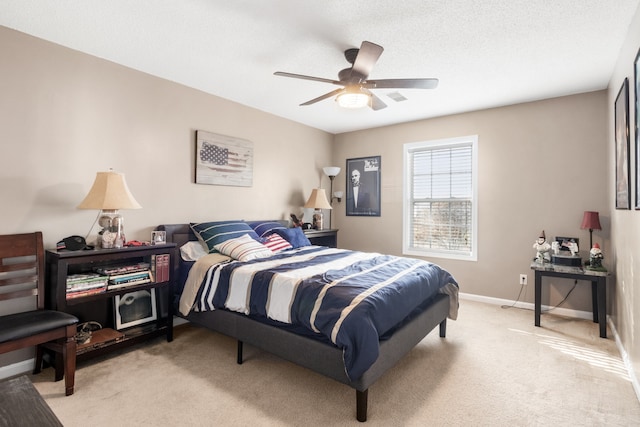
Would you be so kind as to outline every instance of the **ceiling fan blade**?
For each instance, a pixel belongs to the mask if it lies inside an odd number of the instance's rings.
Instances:
[[[304,75],[284,72],[279,72],[279,71],[274,73],[274,75],[279,76],[294,78],[315,81],[329,83],[337,85],[343,85],[340,81],[323,78]]]
[[[361,81],[367,78],[383,51],[383,47],[367,41],[363,41],[352,67],[352,71],[351,76],[360,78]]]
[[[313,99],[299,105],[301,106],[305,106],[313,104],[320,101],[334,96],[337,95],[345,90],[344,88],[340,88]]]
[[[437,87],[439,80],[435,78],[417,78],[415,79],[392,79],[370,80],[363,83],[363,87],[370,88],[368,89],[377,88],[381,89],[384,88],[423,89],[433,89]]]
[[[370,97],[369,107],[375,111],[382,109],[387,107],[387,105],[378,97],[366,88],[361,88],[361,90],[369,95]]]

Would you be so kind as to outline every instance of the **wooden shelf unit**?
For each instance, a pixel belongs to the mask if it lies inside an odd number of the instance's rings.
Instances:
[[[66,251],[46,250],[46,290],[47,308],[58,310],[75,315],[81,323],[92,321],[100,323],[103,328],[116,329],[114,305],[115,296],[142,290],[155,289],[155,296],[157,320],[148,323],[121,330],[123,337],[105,342],[96,342],[89,346],[83,346],[78,350],[77,357],[79,361],[103,354],[159,336],[165,335],[168,342],[173,341],[173,310],[172,306],[174,274],[173,267],[176,254],[176,245],[171,243],[161,245],[128,247],[117,249],[101,249],[78,251]],[[130,265],[140,262],[147,262],[153,266],[157,255],[165,255],[169,254],[168,275],[167,281],[156,281],[158,275],[155,271],[153,282],[112,290],[90,295],[67,299],[66,284],[68,275],[91,273],[97,267],[124,265]]]

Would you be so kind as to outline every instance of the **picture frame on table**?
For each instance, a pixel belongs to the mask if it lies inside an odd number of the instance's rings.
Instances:
[[[117,330],[121,330],[155,321],[157,320],[156,301],[155,289],[150,289],[140,290],[120,295],[116,295],[114,299],[115,324]]]
[[[640,107],[640,49],[639,49],[634,62],[634,81],[635,103],[635,173],[636,179],[635,192],[636,196],[635,199],[635,209],[640,211],[640,187],[639,189],[640,180]]]
[[[616,170],[615,191],[615,209],[630,209],[631,203],[631,199],[629,190],[630,176],[630,162],[629,155],[630,147],[629,124],[629,95],[628,78],[625,78],[623,83],[617,95],[614,106],[615,130],[615,139],[616,161],[615,166]]]
[[[347,159],[346,164],[347,175],[346,180],[346,216],[381,216],[381,156],[370,156],[357,158]]]

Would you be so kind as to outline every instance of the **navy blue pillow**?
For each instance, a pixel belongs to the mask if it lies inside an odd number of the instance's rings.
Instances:
[[[291,244],[293,248],[297,248],[307,246],[311,246],[311,243],[304,233],[300,227],[295,227],[291,228],[278,229],[274,231]]]
[[[276,221],[252,221],[247,223],[255,232],[260,238],[266,237],[271,234],[275,232],[275,230],[281,229],[285,229],[287,228],[280,223]]]
[[[208,248],[210,253],[218,252],[215,248],[216,245],[227,240],[243,236],[245,234],[249,234],[250,237],[258,241],[259,237],[249,225],[243,221],[219,221],[217,222],[195,223],[190,224],[192,229],[199,240]]]

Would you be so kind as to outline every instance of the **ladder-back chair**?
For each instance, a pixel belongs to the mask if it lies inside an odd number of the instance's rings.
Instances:
[[[77,317],[66,313],[45,309],[45,257],[41,232],[9,235],[0,235],[0,353],[5,353],[19,349],[36,346],[36,363],[34,374],[39,373],[42,365],[42,346],[46,345],[62,356],[62,363],[55,363],[55,381],[65,378],[65,392],[67,396],[73,394],[76,362],[76,344],[75,340]],[[28,297],[36,297],[36,309],[28,305]]]

